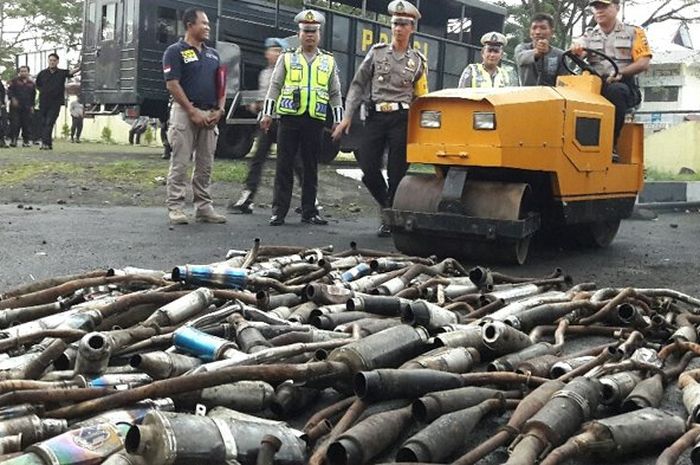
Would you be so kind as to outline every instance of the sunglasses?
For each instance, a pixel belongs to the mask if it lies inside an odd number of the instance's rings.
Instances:
[[[486,51],[492,53],[500,53],[502,50],[502,48],[500,47],[486,47]]]
[[[314,33],[318,31],[320,29],[318,28],[303,28],[300,30],[304,33]]]
[[[404,26],[413,25],[414,21],[410,19],[392,19],[391,22],[392,26]]]

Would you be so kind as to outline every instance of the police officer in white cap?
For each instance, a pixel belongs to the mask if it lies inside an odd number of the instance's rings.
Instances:
[[[269,130],[274,112],[280,115],[276,170],[270,226],[283,225],[290,206],[293,184],[293,169],[295,156],[300,152],[303,168],[302,195],[302,222],[324,226],[328,222],[321,217],[315,205],[318,175],[318,162],[326,114],[331,108],[336,125],[342,118],[341,86],[333,54],[317,48],[320,41],[320,29],[325,20],[322,14],[313,10],[304,10],[294,18],[299,25],[299,36],[300,46],[294,50],[288,50],[279,57],[274,69],[263,107],[263,116],[260,123],[263,130]]]
[[[506,37],[501,33],[494,31],[484,34],[481,39],[482,47],[481,55],[482,57],[482,62],[469,64],[462,72],[459,82],[458,87],[463,88],[467,87],[488,88],[493,88],[504,87],[517,84],[511,82],[508,73],[502,68],[498,66],[504,54],[504,48],[507,43]]]
[[[363,172],[364,183],[382,209],[392,205],[395,192],[408,167],[406,160],[406,146],[408,109],[414,99],[428,92],[427,70],[426,59],[420,52],[410,47],[410,38],[421,15],[417,8],[406,0],[394,0],[388,4],[388,11],[391,15],[392,35],[391,44],[380,43],[373,45],[358,69],[348,91],[345,117],[332,134],[335,141],[349,131],[352,117],[366,96],[370,99],[365,136],[355,156]],[[384,149],[387,144],[389,148],[387,167],[389,181],[388,187],[381,172]],[[381,223],[378,234],[381,238],[391,235],[388,226]]]

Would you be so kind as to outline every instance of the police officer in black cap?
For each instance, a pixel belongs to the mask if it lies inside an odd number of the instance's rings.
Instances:
[[[428,92],[426,59],[420,52],[410,47],[410,37],[421,14],[415,6],[404,0],[395,0],[388,4],[388,10],[392,17],[392,44],[377,43],[371,48],[356,73],[348,91],[345,117],[334,131],[332,137],[336,140],[349,131],[352,117],[367,93],[371,100],[365,135],[360,147],[355,153],[358,162],[363,172],[363,182],[382,209],[392,205],[395,192],[408,167],[406,160],[406,148],[408,109],[413,99]],[[388,143],[389,149],[387,168],[389,180],[388,187],[381,171],[384,148]],[[382,223],[378,231],[380,237],[390,236],[389,226]]]

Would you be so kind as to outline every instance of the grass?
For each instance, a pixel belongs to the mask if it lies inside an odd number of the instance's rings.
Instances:
[[[669,172],[659,170],[652,168],[645,168],[645,179],[648,181],[700,181],[700,173],[690,174],[676,174]]]
[[[0,167],[0,184],[9,185],[15,185],[39,176],[56,174],[70,177],[82,175],[87,169],[76,163],[36,161],[28,160],[23,162],[14,162]]]
[[[90,143],[74,144],[56,141],[53,152],[37,152],[37,148],[17,148],[0,152],[0,184],[11,186],[37,178],[57,175],[77,179],[88,177],[92,180],[144,188],[162,186],[162,180],[168,173],[168,162],[152,155],[160,154],[162,149],[155,147],[139,147]],[[246,161],[216,160],[213,167],[212,178],[214,182],[240,183],[244,180],[247,172]],[[130,156],[109,156],[125,154]]]

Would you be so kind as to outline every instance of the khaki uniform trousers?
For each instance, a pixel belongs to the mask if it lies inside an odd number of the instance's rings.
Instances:
[[[194,166],[191,179],[194,206],[197,213],[204,214],[213,211],[212,198],[209,192],[212,168],[218,137],[218,128],[201,128],[194,125],[186,112],[180,104],[174,103],[171,110],[168,133],[168,139],[172,147],[172,151],[166,189],[167,195],[166,203],[169,211],[184,209],[187,186],[186,176],[189,165],[193,160]],[[199,110],[203,115],[209,115],[209,111]]]

